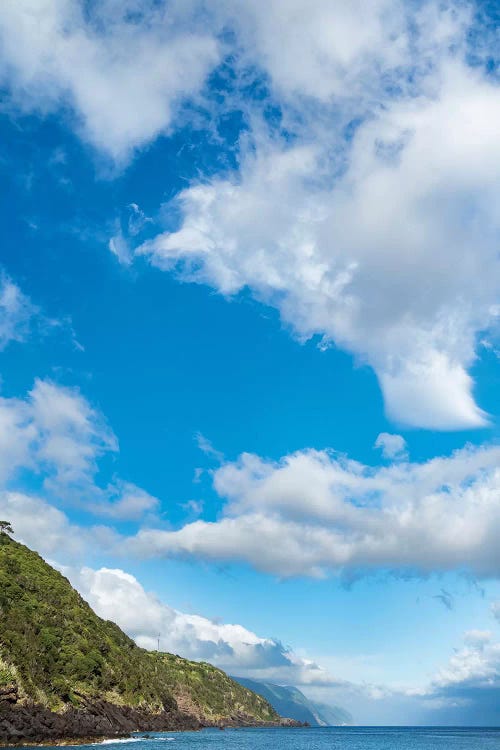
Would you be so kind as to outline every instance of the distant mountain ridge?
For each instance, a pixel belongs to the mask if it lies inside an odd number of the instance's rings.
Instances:
[[[352,723],[353,718],[350,713],[338,706],[332,706],[316,703],[307,698],[302,692],[295,687],[289,686],[279,686],[275,684],[239,677],[233,677],[233,679],[249,689],[265,698],[280,715],[285,715],[298,721],[306,722],[313,726],[329,726],[344,725]]]
[[[189,661],[174,655],[147,651],[138,647],[116,624],[100,619],[63,576],[47,564],[39,555],[0,532],[0,744],[44,742],[64,739],[122,735],[135,731],[160,731],[176,729],[193,729],[205,726],[279,725],[285,723],[265,699],[228,677],[225,673],[209,664]]]

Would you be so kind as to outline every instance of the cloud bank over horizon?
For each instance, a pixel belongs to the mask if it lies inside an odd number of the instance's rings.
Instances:
[[[77,569],[57,565],[101,617],[114,621],[143,648],[156,650],[160,641],[160,649],[195,660],[207,660],[230,674],[283,685],[296,685],[313,697],[328,702],[346,702],[355,711],[371,711],[380,724],[386,710],[393,723],[399,711],[406,713],[405,724],[417,719],[421,722],[455,724],[491,722],[496,715],[493,708],[500,692],[500,643],[491,631],[468,631],[463,634],[463,642],[425,685],[387,686],[366,682],[358,683],[342,679],[310,660],[302,658],[276,640],[260,637],[240,625],[220,623],[196,614],[187,614],[174,609],[144,589],[135,577],[120,569]],[[492,603],[492,613],[497,617],[499,603]]]

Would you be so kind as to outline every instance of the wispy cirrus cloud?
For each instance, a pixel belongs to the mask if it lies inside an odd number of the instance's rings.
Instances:
[[[0,352],[12,341],[24,342],[29,334],[32,321],[39,313],[39,309],[9,276],[4,271],[0,276]]]

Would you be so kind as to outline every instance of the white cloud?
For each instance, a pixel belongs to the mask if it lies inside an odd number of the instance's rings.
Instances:
[[[78,544],[78,535],[70,535],[68,519],[63,513],[39,498],[16,492],[1,492],[0,497],[0,504],[2,517],[8,518],[13,526],[18,540],[30,546],[34,541],[36,549],[42,548],[43,553],[50,554],[58,550],[62,542],[64,546],[69,543],[72,548],[81,549],[81,536]]]
[[[469,631],[465,633],[463,646],[455,650],[447,662],[426,685],[419,687],[391,687],[367,682],[355,683],[333,676],[313,662],[300,657],[274,640],[260,637],[240,625],[215,622],[199,615],[186,614],[172,608],[144,589],[135,577],[119,569],[102,568],[98,570],[87,568],[63,568],[62,571],[101,617],[114,621],[144,648],[155,650],[160,637],[160,648],[193,659],[207,660],[230,673],[278,683],[299,685],[314,699],[349,705],[358,721],[369,715],[374,716],[377,723],[384,723],[383,716],[390,716],[389,723],[401,723],[401,716],[414,717],[413,722],[441,718],[449,724],[454,712],[469,709],[468,717],[474,724],[474,716],[481,717],[482,703],[488,704],[488,693],[492,694],[495,701],[500,683],[500,646],[490,631]]]
[[[231,673],[265,679],[277,679],[287,682],[323,684],[331,681],[331,677],[313,662],[301,658],[275,640],[260,637],[238,624],[223,624],[195,614],[187,614],[174,609],[162,602],[155,596],[145,591],[135,577],[119,569],[102,568],[98,570],[84,568],[80,570],[65,569],[65,574],[69,576],[82,595],[101,617],[114,621],[143,647],[152,650],[157,648],[159,636],[161,650],[177,653],[187,658],[207,660]]]
[[[200,516],[204,508],[204,503],[201,501],[190,499],[186,503],[182,504],[182,508],[189,512],[193,516]]]
[[[0,267],[0,353],[4,350],[10,342],[24,343],[33,332],[42,337],[50,333],[63,332],[70,341],[74,349],[84,352],[84,347],[77,339],[70,316],[64,316],[58,319],[49,317],[38,307],[31,300],[9,276]]]
[[[375,442],[374,447],[380,449],[384,458],[389,459],[403,459],[408,458],[406,442],[404,438],[400,435],[387,433],[384,432],[379,434]]]
[[[332,189],[325,189],[321,174],[325,151],[318,146],[295,146],[246,156],[236,181],[218,180],[186,190],[179,197],[185,220],[177,233],[161,235],[139,249],[161,268],[181,267],[183,278],[206,282],[228,296],[248,286],[259,300],[278,307],[284,320],[304,339],[319,333],[369,362],[377,371],[390,416],[397,421],[433,428],[455,428],[485,424],[485,416],[476,408],[471,394],[472,382],[465,369],[473,362],[476,332],[496,323],[494,304],[498,294],[495,231],[498,226],[493,190],[500,154],[490,123],[500,119],[499,97],[495,87],[462,68],[454,71],[441,99],[401,104],[360,128],[354,140],[350,167]],[[406,133],[408,141],[395,161],[388,162],[381,145],[395,143]]]
[[[286,98],[296,95],[312,97],[324,102],[347,92],[360,96],[359,80],[368,76],[372,82],[378,77],[372,74],[380,66],[394,68],[406,61],[408,41],[405,5],[401,0],[377,0],[368,7],[360,1],[337,3],[335,7],[325,0],[285,2],[278,0],[263,5],[245,0],[218,0],[208,5],[200,0],[145,0],[105,1],[84,6],[79,0],[7,0],[0,21],[1,56],[0,75],[11,91],[11,105],[43,113],[70,107],[76,116],[76,127],[86,139],[118,160],[127,158],[135,147],[144,145],[171,126],[181,102],[199,95],[208,76],[221,59],[224,48],[245,72],[254,65],[270,77],[277,93]],[[228,32],[233,30],[236,42],[230,45]],[[359,26],[360,11],[364,20],[362,30]]]
[[[331,452],[310,450],[300,451],[275,462],[245,453],[235,463],[227,463],[214,472],[214,488],[226,501],[220,518],[217,522],[194,521],[177,530],[142,530],[130,543],[131,551],[148,556],[193,556],[208,560],[243,561],[259,570],[281,576],[341,574],[349,576],[377,570],[422,574],[447,570],[468,571],[477,576],[500,576],[500,567],[497,540],[500,529],[500,515],[497,498],[500,491],[500,447],[466,448],[444,458],[436,458],[423,463],[396,462],[386,467],[370,467]]]
[[[16,540],[47,557],[57,556],[58,560],[65,559],[74,560],[83,558],[88,551],[109,550],[117,541],[117,536],[113,530],[103,526],[89,526],[84,528],[71,523],[65,513],[52,505],[42,498],[21,492],[0,491],[0,516],[10,521],[14,529]]]
[[[127,206],[129,214],[127,224],[127,229],[130,236],[135,236],[141,232],[147,224],[153,223],[153,219],[147,216],[137,203],[132,203]]]
[[[339,687],[315,686],[307,689],[307,694],[318,701],[327,702],[339,702],[354,713],[356,721],[362,724],[440,726],[497,726],[499,718],[500,672],[500,645],[490,631],[475,631],[465,632],[463,645],[455,649],[448,660],[426,684],[410,687],[402,685],[390,687],[376,684],[339,682]]]
[[[206,31],[197,11],[199,3],[173,1],[168,3],[106,0],[86,6],[77,0],[8,0],[3,4],[0,22],[0,76],[10,89],[12,103],[21,109],[45,112],[71,107],[76,114],[77,126],[85,139],[117,160],[126,159],[134,147],[140,147],[168,128],[182,100],[199,92],[208,73],[218,61],[219,53],[213,33]]]
[[[21,342],[25,340],[29,332],[31,319],[38,314],[38,308],[35,307],[30,300],[10,278],[5,274],[0,274],[0,351],[4,349],[11,341],[16,341]]]
[[[141,488],[129,482],[118,481],[114,484],[109,485],[101,495],[100,502],[86,503],[86,509],[94,512],[98,515],[106,516],[119,520],[137,520],[144,517],[145,514],[154,514],[160,508],[160,501],[155,497],[151,495]]]
[[[63,387],[51,382],[37,379],[27,399],[27,405],[32,425],[36,431],[36,438],[32,447],[33,459],[41,469],[45,466],[49,476],[47,481],[59,484],[76,485],[92,478],[97,469],[96,462],[99,456],[108,451],[115,451],[119,448],[116,438],[100,413],[91,406],[78,390]]]
[[[184,279],[205,283],[230,296],[247,287],[258,300],[275,307],[301,340],[319,334],[375,368],[384,396],[388,415],[397,422],[435,429],[452,429],[483,426],[488,419],[475,403],[468,371],[475,358],[476,336],[497,323],[498,273],[497,235],[500,221],[495,195],[500,153],[495,124],[500,118],[500,99],[495,81],[467,64],[464,39],[468,16],[461,4],[424,3],[414,18],[409,4],[382,2],[373,3],[360,35],[358,4],[294,3],[292,9],[277,0],[262,11],[245,10],[258,16],[249,44],[259,63],[269,70],[292,140],[270,134],[256,117],[251,136],[242,142],[239,172],[190,185],[178,198],[183,220],[176,231],[162,233],[137,250],[159,268],[179,272]],[[344,128],[357,119],[357,127],[346,137]]]
[[[51,381],[36,378],[31,390],[23,398],[0,397],[0,493],[7,488],[11,488],[23,471],[23,477],[44,483],[39,492],[62,498],[70,495],[74,502],[85,502],[88,511],[118,519],[137,519],[158,509],[159,501],[137,486],[117,478],[104,489],[95,483],[99,460],[104,454],[118,452],[118,442],[102,414],[90,404],[77,388],[64,387]],[[38,324],[54,327],[61,325],[69,328],[74,336],[69,321],[58,322],[45,317],[6,274],[0,274],[0,351],[11,341],[24,341],[29,332],[31,320],[36,316]],[[3,503],[9,502],[19,518],[16,508],[32,506],[44,507],[51,523],[58,529],[67,522],[59,511],[49,505],[43,506],[43,499],[19,493],[3,493]],[[137,220],[138,207],[133,206],[133,213]],[[36,538],[36,533],[30,535],[30,539]]]
[[[491,631],[483,630],[476,630],[468,630],[464,635],[464,642],[468,645],[472,646],[479,649],[490,643],[493,639],[493,635]]]
[[[44,493],[59,499],[70,499],[92,513],[120,520],[137,520],[148,514],[152,517],[159,508],[159,500],[132,483],[116,478],[103,488],[95,481],[99,468],[99,459],[106,454],[118,452],[118,441],[99,410],[93,407],[77,388],[68,388],[46,380],[36,379],[32,389],[25,398],[0,398],[0,489],[12,485],[22,471],[33,478],[42,480]]]
[[[133,258],[133,254],[128,241],[119,228],[118,233],[109,239],[108,245],[110,252],[118,258],[119,263],[125,266],[129,266],[132,262]]]
[[[132,239],[137,237],[144,229],[148,225],[154,223],[152,218],[147,216],[137,203],[132,203],[127,206],[123,216],[115,221],[114,225],[115,233],[110,239],[108,243],[108,247],[111,253],[116,256],[118,262],[124,266],[129,266],[133,261],[133,256]]]
[[[408,62],[410,40],[408,30],[409,18],[421,25],[426,23],[431,41],[436,40],[436,29],[430,29],[424,11],[416,13],[403,2],[396,0],[374,0],[370,4],[357,0],[332,3],[327,0],[312,0],[306,4],[303,0],[271,0],[265,5],[243,1],[224,5],[232,7],[231,19],[243,41],[244,54],[269,75],[275,94],[287,102],[300,97],[326,104],[340,97],[364,97],[367,89],[380,87],[380,72],[387,73]],[[444,31],[444,17],[436,13],[434,18]],[[437,7],[433,2],[423,6],[429,10]],[[364,24],[358,23],[361,16]]]
[[[464,647],[454,651],[447,664],[438,671],[430,686],[424,691],[429,694],[435,693],[442,694],[448,691],[453,694],[458,687],[462,690],[474,688],[500,689],[500,643],[495,642],[492,633],[488,631],[470,631],[464,634]]]
[[[217,462],[222,462],[224,458],[223,454],[215,448],[209,439],[205,437],[202,433],[199,432],[195,434],[195,439],[198,447],[204,454],[213,459]]]
[[[299,339],[322,335],[324,346],[334,342],[376,370],[389,417],[397,422],[434,429],[455,429],[485,426],[488,418],[475,402],[469,370],[475,359],[478,334],[485,341],[498,326],[498,230],[500,223],[496,195],[500,150],[496,130],[500,109],[497,81],[470,63],[467,46],[474,15],[472,6],[459,0],[406,3],[401,0],[341,1],[270,0],[267,4],[221,0],[207,6],[197,0],[167,3],[107,0],[84,9],[78,0],[21,0],[7,3],[0,21],[1,54],[0,69],[16,105],[42,113],[70,105],[84,137],[119,161],[172,126],[180,102],[198,96],[210,71],[222,60],[223,51],[231,53],[236,75],[235,91],[221,107],[242,107],[250,132],[241,139],[239,172],[192,184],[178,196],[183,218],[177,231],[163,233],[137,250],[156,265],[231,295],[247,287],[258,300],[275,307]],[[132,239],[149,218],[133,203],[127,229],[119,226],[108,247],[126,265],[132,261]],[[247,86],[250,76],[268,81],[270,94],[263,102],[238,93],[238,81]],[[283,136],[266,124],[263,109],[270,103],[281,112]],[[482,41],[475,57],[488,57],[488,41]],[[222,111],[211,101],[212,123]]]
[[[0,398],[0,482],[5,482],[17,472],[21,466],[32,468],[33,464],[31,454],[33,446],[37,436],[37,431],[32,421],[28,404],[24,400]]]

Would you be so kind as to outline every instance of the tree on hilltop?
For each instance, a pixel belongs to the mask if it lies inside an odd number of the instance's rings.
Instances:
[[[0,521],[0,534],[13,534],[14,532],[13,528],[10,522],[6,521]]]

